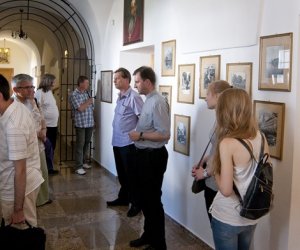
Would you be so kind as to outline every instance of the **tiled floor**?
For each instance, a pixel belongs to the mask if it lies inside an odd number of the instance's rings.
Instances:
[[[111,250],[115,249],[122,250],[131,249],[128,243],[130,240],[138,238],[142,231],[143,221],[143,216],[141,214],[133,218],[126,217],[127,207],[107,208],[106,201],[115,198],[119,188],[116,179],[104,169],[98,166],[94,165],[92,169],[88,170],[86,176],[79,176],[73,173],[71,168],[66,167],[62,167],[59,175],[54,176],[50,176],[50,181],[51,196],[53,203],[38,208],[38,220],[39,226],[45,228],[47,236],[47,250],[83,250],[88,249]],[[206,250],[212,249],[202,242],[194,237],[179,225],[166,216],[166,233],[167,245],[169,250]]]

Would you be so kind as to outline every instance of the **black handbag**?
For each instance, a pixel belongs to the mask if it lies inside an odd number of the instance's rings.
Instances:
[[[198,180],[194,179],[192,185],[191,190],[192,188],[192,192],[196,194],[201,192],[205,189],[206,185],[205,183],[205,179]],[[205,165],[206,167],[206,163],[203,164],[203,169]]]
[[[205,181],[205,177],[204,179],[198,180],[194,179],[192,185],[191,189],[193,193],[197,194],[198,193],[202,192],[205,188],[206,186]],[[197,165],[197,169],[199,168],[202,161],[205,155],[215,131],[214,131],[212,135],[211,135],[208,143],[200,159],[198,164]],[[203,168],[206,168],[207,165],[205,161],[203,164]]]
[[[10,225],[5,226],[4,224],[4,220],[2,219],[0,230],[0,248],[4,250],[8,249],[13,250],[22,250],[26,249],[35,250],[44,250],[45,248],[46,239],[46,235],[43,229],[38,227],[34,227],[30,225],[27,221],[25,221],[28,227],[29,228],[23,229],[19,229],[14,227]]]

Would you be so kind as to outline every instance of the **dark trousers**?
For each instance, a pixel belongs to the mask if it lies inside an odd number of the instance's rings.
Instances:
[[[46,138],[46,141],[44,142],[45,150],[45,154],[47,166],[48,171],[54,170],[53,163],[53,157],[54,155],[52,145],[49,139],[50,138]]]
[[[135,146],[133,144],[122,147],[118,147],[114,146],[113,149],[116,167],[119,182],[121,187],[120,188],[118,196],[119,199],[126,202],[130,202],[134,206],[139,206],[138,192],[137,181],[138,181],[137,172],[134,162]]]
[[[165,234],[165,221],[163,205],[161,201],[163,177],[166,170],[168,157],[168,153],[165,147],[157,149],[136,149],[136,162],[138,170],[139,184],[141,207],[145,218],[144,223],[144,232],[143,236],[147,238],[152,246],[160,250],[166,249]]]
[[[47,127],[46,137],[47,135],[47,137],[50,141],[52,145],[53,153],[55,150],[56,146],[57,134],[58,128],[56,127]]]
[[[207,212],[210,222],[211,222],[212,218],[212,216],[210,212],[209,214],[209,210],[212,203],[217,193],[217,191],[215,191],[212,189],[206,186],[205,185],[204,194],[205,200]]]

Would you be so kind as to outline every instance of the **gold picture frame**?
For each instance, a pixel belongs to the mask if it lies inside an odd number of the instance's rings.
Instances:
[[[181,115],[175,114],[174,117],[174,151],[178,152],[185,155],[189,156],[190,148],[190,120],[191,120],[190,116]]]
[[[220,79],[220,66],[221,56],[219,55],[211,55],[213,56],[208,56],[200,57],[200,71],[199,92],[199,98],[206,98],[207,89],[210,82],[211,83],[212,82]]]
[[[195,78],[195,64],[184,64],[182,65],[178,65],[178,90],[177,101],[180,103],[194,104],[194,98]]]
[[[169,110],[170,112],[168,113],[171,113],[172,99],[172,86],[168,85],[159,85],[159,92],[166,100],[169,106]]]
[[[103,102],[112,103],[112,87],[113,71],[111,70],[104,70],[106,71],[101,71],[101,101]]]
[[[226,79],[233,87],[238,88],[244,89],[249,95],[251,98],[252,90],[252,63],[250,62],[245,62],[241,63],[227,63],[226,66]]]
[[[273,102],[254,100],[254,114],[258,122],[259,128],[265,135],[269,146],[270,152],[270,156],[277,159],[281,160],[282,158],[283,141],[284,135],[285,108],[285,103]]]
[[[175,76],[176,66],[176,40],[172,40],[168,41],[162,42],[161,59],[161,75],[164,76]]]
[[[292,64],[293,37],[293,33],[286,33],[280,34],[260,37],[259,69],[258,89],[261,90],[284,91],[291,91]]]

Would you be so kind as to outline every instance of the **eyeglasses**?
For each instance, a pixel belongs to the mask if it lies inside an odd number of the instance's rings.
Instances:
[[[31,89],[35,89],[35,86],[27,86],[23,87],[16,87],[19,89],[24,89],[28,90]]]

